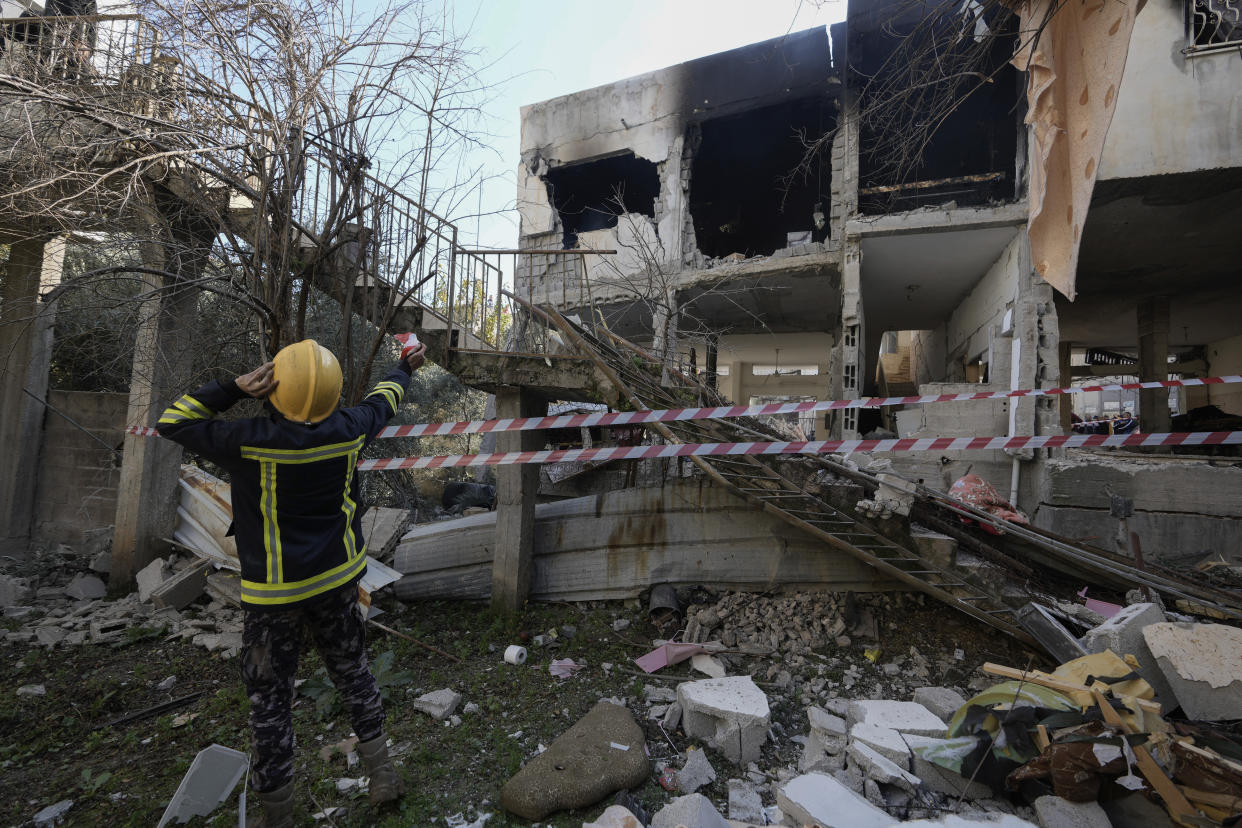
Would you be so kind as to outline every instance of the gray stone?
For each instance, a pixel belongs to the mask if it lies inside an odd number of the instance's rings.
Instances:
[[[754,683],[748,675],[681,683],[677,688],[678,701],[683,711],[683,729],[688,737],[704,740],[733,763],[742,765],[758,759],[770,725],[770,713],[766,696]]]
[[[777,803],[783,813],[798,825],[818,825],[824,828],[888,828],[896,821],[886,812],[875,806],[832,776],[820,773],[811,773],[794,778],[777,791]]]
[[[6,575],[0,575],[0,607],[9,607],[21,605],[30,600],[31,592],[27,579]]]
[[[462,699],[461,694],[451,689],[447,688],[422,695],[408,706],[426,713],[438,721],[443,721],[454,713]]]
[[[1085,802],[1071,802],[1055,795],[1050,795],[1035,799],[1034,806],[1039,824],[1043,828],[1097,828],[1111,824],[1106,813],[1099,803],[1093,801]]]
[[[1171,710],[1176,703],[1172,688],[1163,675],[1143,635],[1143,629],[1148,626],[1165,622],[1166,618],[1160,608],[1153,603],[1139,603],[1125,607],[1114,616],[1084,634],[1081,641],[1089,653],[1100,653],[1109,650],[1123,659],[1128,653],[1138,659],[1138,674],[1151,685],[1162,705]]]
[[[648,778],[651,770],[644,749],[644,734],[627,708],[607,702],[601,702],[506,782],[501,791],[500,802],[505,809],[524,819],[536,820],[556,811],[593,805],[613,792],[637,786]],[[614,744],[624,746],[625,750],[617,749]]]
[[[956,713],[958,709],[966,703],[966,699],[953,689],[945,687],[923,687],[915,690],[912,700],[926,708],[947,724]]]
[[[153,605],[162,609],[180,610],[189,605],[203,593],[206,587],[208,576],[208,566],[197,565],[185,568],[161,583],[151,590],[149,597]]]
[[[1242,629],[1218,624],[1160,623],[1144,627],[1143,635],[1173,693],[1188,718],[1214,721],[1242,719]]]
[[[102,580],[96,576],[83,573],[78,575],[67,585],[65,592],[69,597],[81,600],[92,600],[103,598],[106,594],[106,587]]]
[[[841,770],[844,766],[845,762],[843,747],[834,742],[832,752],[825,747],[824,739],[817,732],[812,732],[803,748],[798,767],[804,773],[815,771],[830,773]]]
[[[42,684],[21,685],[16,691],[17,697],[40,697],[46,695],[46,687]]]
[[[850,727],[859,723],[867,723],[889,728],[900,732],[942,738],[946,731],[945,723],[937,716],[926,708],[917,703],[885,700],[859,700],[851,703],[846,722]]]
[[[738,779],[731,779],[727,781],[728,793],[728,819],[735,821],[760,825],[764,825],[766,821],[761,797],[748,782]]]
[[[64,640],[68,635],[67,631],[62,628],[54,626],[39,626],[36,631],[36,641],[41,645],[47,647],[52,647]]]
[[[707,798],[700,794],[689,794],[672,800],[652,817],[650,828],[729,828],[729,824]]]
[[[166,581],[173,573],[164,559],[157,559],[152,561],[135,575],[139,601],[146,603],[149,600],[152,592]]]
[[[704,751],[691,749],[687,751],[685,764],[677,774],[677,785],[679,790],[685,793],[695,793],[698,789],[715,781],[716,773]]]
[[[36,828],[49,828],[58,824],[65,816],[74,804],[73,800],[62,800],[41,810],[33,816],[32,820]]]
[[[680,704],[675,702],[668,705],[663,715],[661,722],[661,726],[667,732],[672,732],[676,730],[680,724],[683,712]]]
[[[851,765],[857,767],[870,779],[878,783],[896,786],[909,793],[914,793],[919,785],[919,779],[908,772],[867,745],[859,741],[852,741],[847,749],[847,756]]]
[[[108,575],[111,571],[111,551],[102,551],[93,556],[89,564],[90,569],[100,575]]]
[[[175,675],[171,675],[160,681],[156,686],[156,690],[163,692],[167,692],[173,688],[177,682],[177,678]]]

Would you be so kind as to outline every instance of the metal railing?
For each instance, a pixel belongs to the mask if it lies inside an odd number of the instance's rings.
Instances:
[[[154,28],[141,16],[132,14],[107,14],[103,15],[31,17],[0,20],[0,72],[39,83],[69,83],[95,85],[142,85],[146,68],[152,66],[158,53],[159,37]]]
[[[1182,53],[1190,57],[1227,50],[1242,50],[1242,0],[1186,0],[1186,32],[1187,44]]]

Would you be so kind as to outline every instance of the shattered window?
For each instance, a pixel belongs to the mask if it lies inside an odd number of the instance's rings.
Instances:
[[[620,214],[635,213],[651,217],[655,216],[655,201],[659,194],[659,179],[656,165],[627,151],[623,154],[551,168],[544,178],[552,202],[560,217],[565,250],[576,247],[579,232],[616,227]]]

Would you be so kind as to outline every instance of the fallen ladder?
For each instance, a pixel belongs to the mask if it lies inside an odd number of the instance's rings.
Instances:
[[[1016,614],[972,575],[957,568],[936,565],[913,550],[877,532],[850,514],[809,493],[778,470],[776,458],[743,455],[730,457],[694,456],[690,458],[704,473],[729,490],[761,506],[767,512],[901,582],[927,594],[1031,646],[1041,646],[1019,625]],[[673,408],[686,404],[676,392],[692,391],[696,396],[712,399],[707,405],[723,404],[712,391],[674,369],[665,369],[657,358],[614,336],[615,346],[568,322],[556,311],[545,312],[514,296],[516,300],[550,323],[592,361],[626,401],[637,409]],[[650,424],[670,443],[703,442],[744,442],[758,436],[773,437],[769,432],[748,428],[745,420],[699,420]],[[642,367],[643,361],[681,381],[678,387],[666,385]]]

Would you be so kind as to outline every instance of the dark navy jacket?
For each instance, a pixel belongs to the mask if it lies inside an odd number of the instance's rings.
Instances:
[[[213,419],[246,395],[232,382],[211,382],[174,402],[159,419],[157,432],[220,465],[230,476],[236,540],[242,569],[241,601],[248,610],[283,610],[359,580],[367,568],[355,467],[360,453],[396,412],[411,378],[403,362],[371,390],[358,406],[338,410],[319,423],[304,425],[276,415],[231,421]]]

